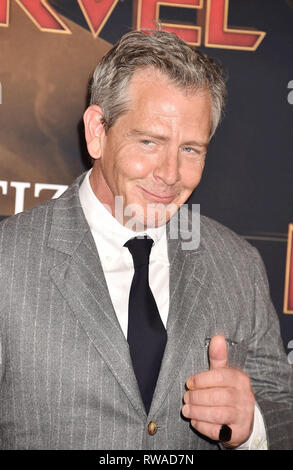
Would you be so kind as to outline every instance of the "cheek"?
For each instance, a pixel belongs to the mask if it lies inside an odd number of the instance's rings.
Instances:
[[[199,183],[201,179],[202,174],[202,170],[201,166],[196,168],[190,169],[190,168],[183,172],[181,179],[183,189],[187,191],[191,192],[196,188]]]
[[[137,154],[130,153],[124,160],[122,164],[124,174],[130,179],[137,179],[144,178],[152,172],[154,165],[153,161],[145,156],[141,156]]]

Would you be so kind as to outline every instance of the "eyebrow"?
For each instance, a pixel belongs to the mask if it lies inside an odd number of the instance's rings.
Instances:
[[[128,136],[146,136],[159,140],[163,142],[170,140],[169,137],[165,137],[165,136],[147,131],[133,129],[129,132]],[[190,145],[202,147],[207,148],[209,142],[201,142],[203,143],[193,140],[192,141],[188,141],[181,145]]]

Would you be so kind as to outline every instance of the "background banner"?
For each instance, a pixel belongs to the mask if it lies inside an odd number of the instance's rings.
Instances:
[[[223,65],[228,77],[228,101],[224,118],[210,145],[203,180],[189,201],[201,205],[201,212],[217,220],[243,236],[260,251],[267,269],[273,301],[280,319],[281,331],[289,362],[293,363],[293,272],[292,225],[293,147],[293,0],[179,0],[165,2],[150,0],[0,0],[0,218],[19,212],[52,197],[58,197],[78,175],[90,166],[83,135],[82,114],[87,104],[89,79],[99,59],[125,33],[133,29],[161,29],[171,31],[204,52],[217,58]]]

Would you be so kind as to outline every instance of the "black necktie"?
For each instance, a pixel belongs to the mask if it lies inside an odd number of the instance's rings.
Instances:
[[[129,250],[133,258],[134,268],[134,274],[131,286],[129,300],[128,333],[127,338],[134,370],[147,415],[148,414],[160,369],[161,363],[167,340],[167,333],[162,321],[154,298],[149,285],[149,257],[153,242],[150,238],[145,237],[143,238],[134,238],[128,241],[125,245]]]

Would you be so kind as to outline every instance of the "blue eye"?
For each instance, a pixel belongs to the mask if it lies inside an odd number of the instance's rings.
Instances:
[[[195,151],[194,148],[188,147],[184,147],[183,150],[188,153],[191,153]]]

